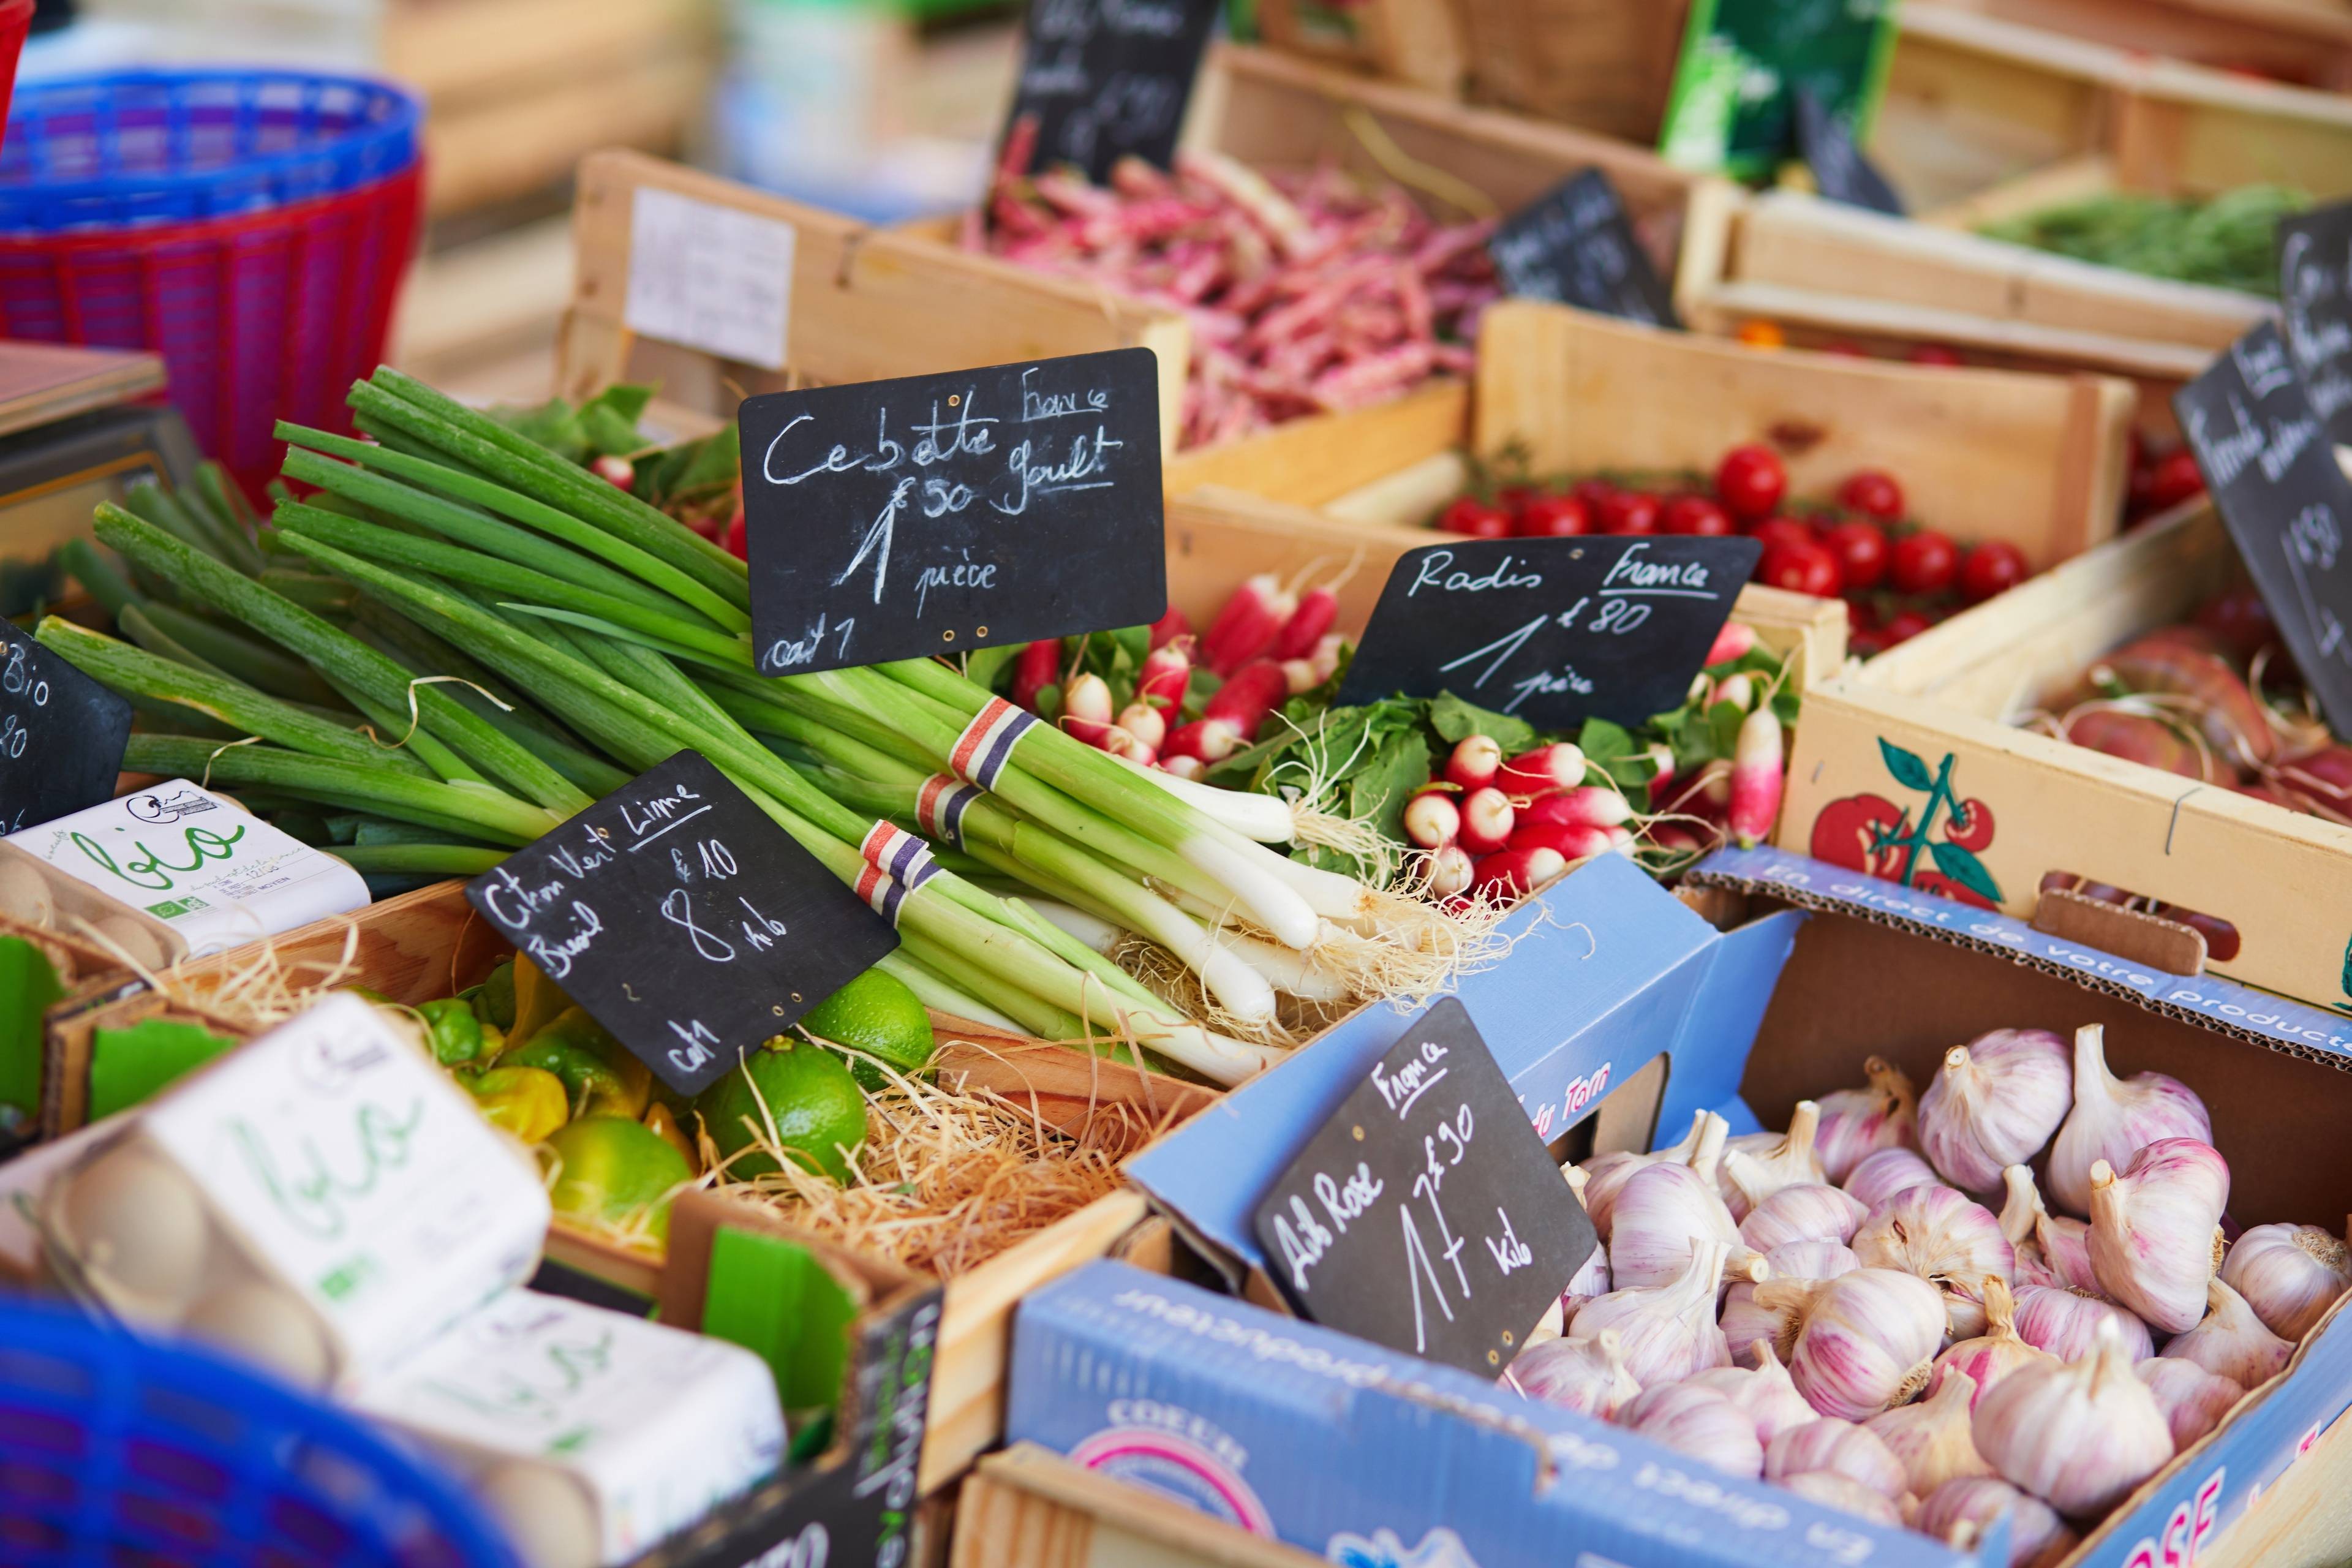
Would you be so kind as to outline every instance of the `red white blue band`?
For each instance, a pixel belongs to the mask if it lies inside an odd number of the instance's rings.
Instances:
[[[1039,721],[1034,715],[1002,699],[992,699],[963,730],[950,754],[950,767],[957,776],[983,790],[991,789],[1011,760],[1016,741]]]
[[[961,825],[965,812],[982,792],[949,774],[933,774],[924,782],[919,795],[916,818],[924,836],[961,847],[963,843]]]
[[[908,893],[913,891],[940,868],[924,840],[887,822],[877,822],[861,842],[860,852],[871,867],[881,870],[900,883]]]
[[[900,910],[908,890],[906,887],[878,868],[868,863],[861,871],[855,890],[877,913],[889,920],[895,929],[898,925]]]

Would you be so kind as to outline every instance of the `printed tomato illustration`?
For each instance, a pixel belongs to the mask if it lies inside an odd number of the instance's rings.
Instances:
[[[1878,794],[1860,794],[1833,801],[1816,816],[1809,850],[1818,859],[1990,910],[2002,900],[2000,887],[1979,857],[1994,841],[1995,819],[1991,808],[1980,799],[1956,796],[1952,778],[1956,754],[1947,753],[1932,773],[1922,757],[1881,739],[1881,756],[1897,786],[1927,795],[1915,827],[1910,812]]]

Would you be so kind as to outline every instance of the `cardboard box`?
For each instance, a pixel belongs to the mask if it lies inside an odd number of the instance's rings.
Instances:
[[[2339,1136],[2352,1023],[2221,980],[2170,977],[1995,915],[1765,848],[1719,853],[1692,879],[1732,923],[1720,932],[1654,886],[1627,883],[1597,860],[1548,892],[1549,916],[1497,969],[1464,980],[1462,998],[1554,1148],[1643,1147],[1707,1104],[1743,1126],[1782,1123],[1795,1100],[1848,1085],[1873,1052],[1925,1079],[1949,1043],[2000,1026],[2103,1024],[2116,1068],[2172,1071],[2205,1097],[2233,1173],[2233,1218],[2332,1221],[2352,1194],[2352,1151]],[[1987,1542],[1975,1557],[1809,1504],[1767,1483],[1734,1480],[1615,1428],[1521,1399],[1491,1384],[1248,1305],[1102,1263],[1042,1289],[1020,1313],[1009,1436],[1168,1493],[1230,1522],[1337,1559],[1345,1548],[1384,1562],[1846,1564],[2006,1563],[2006,1542]],[[2224,1426],[2173,1459],[2087,1536],[2068,1568],[2147,1568],[2194,1561],[2352,1405],[2352,1335],[2338,1309]],[[1132,1163],[1131,1170],[1209,1254],[1241,1270],[1254,1260],[1247,1215],[1263,1188],[1402,1025],[1397,1014],[1362,1014]],[[1641,1071],[1663,1055],[1664,1093]]]
[[[1777,844],[1843,861],[1865,861],[1857,820],[1878,811],[1921,813],[1930,791],[1906,787],[1904,752],[1948,779],[1947,802],[1979,802],[1990,813],[1963,835],[2001,911],[2033,919],[2044,874],[2063,871],[2227,921],[2238,930],[2238,951],[2208,952],[2206,966],[2233,979],[2334,1008],[2352,1003],[2352,913],[2341,893],[2352,870],[2352,828],[2020,728],[2017,721],[2104,654],[2151,629],[2180,619],[2238,573],[2235,552],[2215,513],[2200,501],[1948,622],[1872,663],[1811,691],[1793,749]],[[1898,856],[1881,856],[1881,868],[1937,892],[1948,886],[1924,847],[1906,868]],[[1926,826],[1933,841],[1948,837],[1948,816]]]

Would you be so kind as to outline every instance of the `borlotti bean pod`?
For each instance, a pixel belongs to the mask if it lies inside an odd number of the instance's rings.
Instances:
[[[548,1197],[531,1157],[484,1121],[467,1096],[370,1005],[339,994],[172,1087],[43,1187],[37,1213],[50,1268],[73,1289],[140,1329],[205,1337],[307,1387],[343,1385],[404,1355],[499,1292],[518,1285],[535,1268],[551,1214]]]

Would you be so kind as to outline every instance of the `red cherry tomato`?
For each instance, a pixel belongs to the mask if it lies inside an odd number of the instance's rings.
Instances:
[[[1531,497],[1519,510],[1513,531],[1519,537],[1565,537],[1591,532],[1591,510],[1586,502],[1575,495],[1540,494]]]
[[[1759,522],[1749,531],[1751,535],[1764,544],[1768,552],[1776,544],[1785,542],[1814,544],[1819,542],[1809,526],[1797,519],[1777,515]]]
[[[1507,486],[1498,489],[1496,499],[1497,504],[1515,517],[1523,512],[1529,502],[1544,493],[1539,489],[1529,486]]]
[[[1877,611],[1871,600],[1854,595],[1853,585],[1849,584],[1849,595],[1845,600],[1851,634],[1874,630],[1877,624]]]
[[[723,536],[723,548],[740,560],[748,560],[748,512],[740,509],[728,524]]]
[[[1769,448],[1754,443],[1734,447],[1722,458],[1715,477],[1716,494],[1737,518],[1762,518],[1771,513],[1786,492],[1786,473],[1779,458]]]
[[[1839,561],[1847,589],[1861,590],[1874,587],[1885,576],[1891,551],[1885,531],[1874,521],[1853,520],[1834,524],[1823,537],[1822,542]]]
[[[1601,532],[1612,535],[1650,535],[1657,532],[1663,508],[1659,498],[1654,494],[1636,490],[1620,490],[1604,500],[1597,510]]]
[[[1923,530],[1895,541],[1891,553],[1890,574],[1894,587],[1903,595],[1931,595],[1943,593],[1952,585],[1958,563],[1958,548],[1947,535],[1933,530]]]
[[[1989,541],[1971,546],[1961,563],[1958,578],[1962,597],[1969,604],[1983,602],[2016,585],[2030,574],[2029,565],[2021,549],[2006,541]]]
[[[1852,632],[1847,644],[1850,652],[1857,658],[1867,659],[1883,651],[1886,645],[1884,632],[1877,628],[1867,628]]]
[[[1912,363],[1924,366],[1950,367],[1964,366],[1965,361],[1957,351],[1946,345],[1936,343],[1922,343],[1914,347],[1906,356]]]
[[[1607,480],[1596,478],[1590,478],[1574,482],[1570,492],[1584,500],[1597,517],[1602,503],[1618,492],[1618,487]]]
[[[1890,617],[1877,634],[1884,647],[1890,647],[1918,635],[1934,624],[1933,619],[1922,611],[1906,608]]]
[[[1729,535],[1737,531],[1732,518],[1722,505],[1711,498],[1694,494],[1682,494],[1675,497],[1665,504],[1662,521],[1664,530],[1666,533],[1714,537]]]
[[[1464,496],[1451,503],[1437,524],[1442,531],[1479,539],[1496,539],[1508,536],[1512,527],[1512,516],[1501,508],[1474,496]]]
[[[1842,506],[1885,521],[1898,521],[1904,514],[1904,495],[1896,480],[1881,471],[1866,469],[1855,472],[1845,480],[1839,489],[1837,499]]]
[[[1823,546],[1810,540],[1785,540],[1767,546],[1756,577],[1770,586],[1821,597],[1836,596],[1842,586],[1837,559]]]
[[[2191,452],[2183,447],[2157,460],[2149,473],[2147,493],[2149,510],[2166,510],[2197,494],[2204,489],[2204,482]]]

